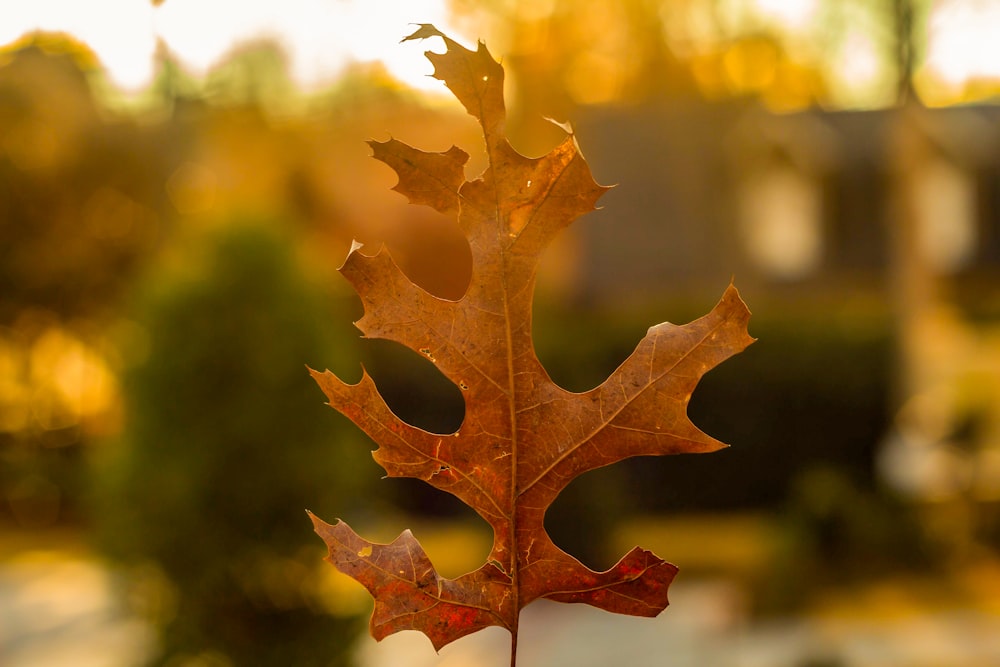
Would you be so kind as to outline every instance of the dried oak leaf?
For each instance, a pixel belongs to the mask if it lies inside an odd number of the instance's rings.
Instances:
[[[726,446],[696,428],[685,413],[689,399],[702,374],[752,343],[746,329],[750,313],[732,285],[709,314],[682,327],[665,322],[650,328],[629,358],[602,385],[583,393],[568,392],[552,382],[533,351],[531,329],[532,295],[540,254],[556,233],[593,207],[606,188],[595,183],[572,135],[545,156],[533,160],[514,151],[504,135],[503,69],[480,43],[476,52],[466,49],[427,24],[405,39],[443,37],[446,53],[426,53],[440,78],[482,126],[489,163],[481,178],[466,182],[463,171],[468,155],[455,146],[443,153],[422,152],[395,140],[371,143],[375,156],[398,172],[397,190],[410,200],[456,216],[471,248],[474,270],[465,296],[457,301],[439,299],[411,283],[384,249],[369,257],[355,243],[341,270],[363,300],[365,315],[356,325],[368,337],[391,339],[427,357],[463,392],[466,414],[459,430],[445,436],[408,425],[390,411],[367,372],[356,385],[344,383],[330,372],[311,372],[333,406],[360,427],[380,446],[372,455],[391,477],[415,477],[454,495],[475,510],[494,530],[494,545],[485,565],[456,579],[441,578],[412,534],[406,530],[390,544],[375,544],[360,537],[342,520],[331,525],[313,516],[316,531],[329,545],[329,562],[364,585],[376,600],[369,631],[377,639],[405,629],[424,631],[436,648],[490,625],[506,627],[516,639],[519,610],[537,598],[586,603],[611,612],[653,617],[668,605],[667,591],[677,567],[637,546],[608,571],[594,572],[553,544],[543,525],[545,511],[568,483],[582,473],[629,457],[712,451]]]

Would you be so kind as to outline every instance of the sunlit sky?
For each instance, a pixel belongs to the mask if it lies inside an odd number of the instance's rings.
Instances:
[[[956,85],[970,78],[994,78],[1000,75],[1000,1],[969,0],[962,2],[953,0],[949,2],[938,2],[939,9],[932,14],[928,27],[932,38],[927,58],[927,65],[948,84]]]
[[[424,59],[412,57],[424,48],[398,44],[414,22],[430,22],[456,35],[449,23],[445,0],[166,0],[157,7],[149,0],[5,0],[0,3],[0,45],[8,44],[31,30],[64,31],[87,43],[104,65],[113,83],[126,90],[137,90],[149,84],[154,72],[154,56],[159,40],[194,74],[203,74],[242,42],[263,38],[274,38],[287,50],[292,79],[307,90],[329,84],[348,62],[382,60],[393,75],[414,87],[439,89],[439,84],[426,76],[431,69]],[[944,86],[957,89],[970,79],[1000,77],[1000,0],[934,0],[927,24],[926,71]],[[794,32],[818,20],[820,0],[748,0],[758,15],[767,16]],[[866,68],[864,44],[849,49],[848,61],[836,66],[852,70],[849,78],[859,82]]]
[[[428,75],[431,68],[424,58],[414,58],[414,49],[399,45],[400,39],[413,29],[408,23],[433,23],[445,30],[449,28],[444,0],[281,0],[256,2],[245,0],[167,0],[157,7],[149,0],[3,0],[0,4],[0,45],[10,43],[31,30],[66,31],[90,46],[104,66],[114,84],[129,91],[147,86],[154,74],[154,57],[158,40],[162,40],[181,62],[197,74],[203,74],[241,42],[263,38],[276,39],[287,52],[292,79],[307,89],[328,83],[351,61],[382,60],[394,75],[412,86],[440,88]]]

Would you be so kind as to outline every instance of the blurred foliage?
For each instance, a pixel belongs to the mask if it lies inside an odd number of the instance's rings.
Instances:
[[[755,311],[750,330],[759,340],[753,346],[706,375],[693,395],[688,411],[696,425],[734,446],[709,455],[677,456],[626,461],[617,467],[580,476],[554,503],[545,522],[559,544],[579,551],[585,561],[608,565],[604,539],[625,515],[624,510],[671,515],[763,509],[778,513],[795,500],[799,472],[820,464],[845,473],[859,485],[859,493],[879,495],[874,463],[875,449],[890,420],[891,332],[887,313],[865,307],[830,309],[804,304],[791,308],[765,301]],[[650,321],[686,322],[697,316],[700,303],[673,301],[628,308],[585,308],[543,300],[535,309],[536,352],[555,381],[570,390],[585,391],[597,385],[627,357]]]
[[[0,307],[0,322],[9,324],[27,307],[48,309],[64,316],[89,316],[105,308],[121,287],[121,276],[130,272],[159,237],[164,197],[158,186],[169,172],[172,156],[186,147],[165,133],[148,131],[129,118],[108,123],[93,98],[88,81],[73,54],[56,50],[49,36],[20,50],[15,58],[0,69],[0,203],[0,282],[7,286]]]
[[[485,39],[494,53],[503,53],[511,74],[515,132],[524,133],[531,150],[555,136],[535,119],[543,117],[572,118],[578,105],[639,104],[665,99],[680,102],[697,100],[756,99],[772,111],[787,112],[818,105],[835,108],[882,107],[896,103],[900,81],[908,81],[926,48],[926,17],[931,4],[926,0],[897,0],[873,3],[862,0],[806,0],[780,3],[749,0],[546,0],[539,2],[528,0],[450,0],[459,25],[467,26],[467,33]]]
[[[754,597],[759,612],[780,612],[801,607],[816,590],[874,581],[881,578],[917,572],[923,575],[933,572],[944,572],[944,551],[936,547],[923,529],[917,509],[913,505],[904,502],[887,489],[857,480],[852,472],[842,467],[817,464],[804,468],[795,474],[789,493],[788,504],[781,514],[778,546],[773,558],[757,583]]]
[[[0,500],[0,518],[31,528],[48,526],[60,520],[79,520],[82,447],[94,437],[114,429],[118,406],[112,347],[106,330],[124,286],[158,245],[165,232],[168,202],[161,186],[187,142],[165,126],[149,127],[134,118],[109,118],[94,100],[89,77],[94,65],[81,46],[64,36],[40,35],[28,40],[0,66],[0,286]]]
[[[92,516],[102,549],[115,559],[147,573],[135,584],[149,586],[149,570],[162,572],[164,597],[173,600],[154,613],[163,648],[153,664],[172,664],[180,657],[216,652],[234,665],[344,665],[355,621],[335,619],[323,611],[315,578],[324,550],[308,527],[305,508],[341,513],[362,505],[367,476],[357,474],[367,451],[347,423],[331,419],[304,364],[322,365],[326,360],[353,354],[353,346],[324,324],[342,310],[301,275],[291,241],[270,219],[255,223],[233,223],[198,241],[199,250],[185,253],[184,267],[152,273],[138,285],[133,298],[136,320],[149,337],[144,360],[126,371],[123,381],[128,420],[120,442],[109,445],[102,455],[94,486],[95,504]]]
[[[441,294],[456,294],[454,271],[468,273],[468,249],[451,223],[415,208],[388,192],[392,179],[369,159],[364,137],[383,136],[386,127],[403,127],[402,135],[438,147],[475,127],[455,110],[435,110],[388,78],[379,67],[359,66],[306,106],[264,104],[288,83],[274,46],[264,41],[238,51],[204,83],[191,79],[167,52],[161,52],[159,72],[141,111],[104,108],[95,89],[93,53],[65,35],[39,33],[0,55],[0,344],[0,521],[34,529],[83,519],[79,503],[86,450],[121,428],[122,414],[119,375],[135,344],[134,325],[122,310],[122,299],[139,272],[157,270],[152,258],[185,251],[176,240],[191,231],[249,211],[288,220],[288,232],[304,267],[329,277],[354,239],[376,245],[385,239],[400,265],[420,283]]]
[[[678,456],[643,460],[630,468],[635,477],[628,488],[644,495],[639,504],[650,510],[672,512],[691,510],[730,510],[745,507],[778,507],[785,499],[795,472],[817,461],[846,468],[871,487],[875,474],[872,461],[875,447],[888,422],[890,411],[888,395],[891,378],[891,335],[888,314],[866,308],[831,310],[801,304],[796,308],[757,302],[749,330],[759,341],[733,359],[706,375],[692,396],[688,411],[696,425],[735,446],[706,456]],[[537,353],[555,380],[575,392],[590,389],[624,360],[651,321],[686,322],[697,316],[699,304],[674,301],[627,309],[575,309],[554,304],[536,308],[535,320]],[[782,406],[779,420],[775,406]]]

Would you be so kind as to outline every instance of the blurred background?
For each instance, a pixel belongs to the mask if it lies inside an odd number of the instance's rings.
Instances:
[[[447,433],[463,419],[459,392],[416,354],[358,336],[359,301],[336,271],[355,238],[373,249],[384,243],[410,278],[441,297],[460,298],[470,273],[468,248],[453,222],[390,191],[396,176],[369,156],[366,140],[394,137],[425,150],[467,149],[470,178],[485,166],[477,125],[435,79],[422,53],[440,42],[398,44],[414,22],[432,22],[469,47],[481,38],[505,67],[511,143],[528,155],[541,155],[562,137],[546,117],[571,122],[598,182],[615,185],[596,210],[567,230],[546,255],[536,301],[536,351],[556,381],[572,390],[588,390],[609,375],[654,322],[685,322],[708,312],[732,278],[753,310],[754,346],[705,376],[689,407],[696,425],[734,446],[718,454],[633,460],[580,477],[561,495],[546,519],[557,544],[602,570],[637,543],[680,566],[670,608],[656,620],[616,617],[584,607],[538,603],[525,610],[524,664],[975,667],[1000,664],[1000,110],[1000,3],[983,0],[285,0],[281,3],[220,0],[42,0],[0,5],[0,666],[169,667],[507,665],[507,636],[491,629],[435,652],[423,637],[405,632],[376,645],[364,635],[371,602],[364,590],[321,561],[326,552],[303,511],[343,518],[368,537],[387,540],[411,526],[442,573],[453,577],[481,565],[490,548],[489,528],[457,500],[411,480],[382,480],[366,437],[325,405],[304,367],[329,368],[353,382],[365,363],[395,412],[418,426]]]

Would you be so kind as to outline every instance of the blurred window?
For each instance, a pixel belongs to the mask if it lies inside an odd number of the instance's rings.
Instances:
[[[939,273],[952,273],[966,267],[974,258],[978,241],[976,213],[976,190],[974,181],[966,170],[943,158],[935,158],[919,166],[914,176],[912,195],[921,250],[931,269]]]
[[[824,246],[821,215],[822,195],[819,182],[788,165],[776,165],[765,169],[747,180],[740,197],[741,232],[746,251],[752,263],[770,277],[785,280],[802,279],[818,270],[822,261]]]

